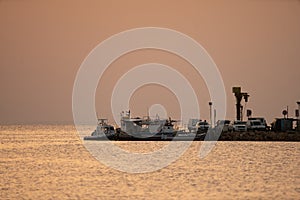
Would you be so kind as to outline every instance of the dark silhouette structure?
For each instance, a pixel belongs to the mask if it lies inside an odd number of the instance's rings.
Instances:
[[[300,133],[300,121],[299,117],[300,107],[300,101],[297,101],[298,109],[297,110],[299,111],[296,111],[297,123],[297,129]]]
[[[241,87],[234,87],[233,86],[232,91],[234,94],[236,98],[236,118],[239,122],[241,119],[241,113],[242,107],[241,102],[244,97],[245,102],[248,102],[248,99],[250,95],[249,94],[245,92],[241,92]]]

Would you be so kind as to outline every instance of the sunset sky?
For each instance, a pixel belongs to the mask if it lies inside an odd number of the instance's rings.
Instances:
[[[235,100],[231,90],[232,86],[241,86],[243,90],[251,94],[247,108],[252,109],[254,116],[265,116],[270,123],[274,117],[281,117],[282,110],[289,106],[290,116],[294,117],[294,111],[297,107],[296,101],[300,101],[300,0],[259,0],[163,1],[159,0],[143,1],[82,0],[78,1],[68,0],[0,0],[0,123],[57,123],[72,122],[72,90],[77,71],[88,53],[102,41],[115,34],[129,29],[143,27],[163,27],[179,31],[191,37],[203,46],[214,60],[220,71],[225,85],[227,96],[227,118],[233,119],[235,115]],[[110,107],[110,98],[112,90],[117,80],[127,71],[135,66],[145,63],[154,62],[166,64],[181,72],[190,82],[198,97],[202,117],[208,119],[208,101],[210,101],[208,91],[202,78],[196,74],[191,65],[181,58],[170,53],[157,50],[142,50],[129,53],[112,63],[99,82],[96,98],[96,109],[100,117],[112,118]],[[130,108],[135,115],[142,115],[146,113],[146,109],[153,104],[160,103],[164,105],[170,115],[178,118],[178,103],[173,95],[168,89],[155,85],[148,85],[135,92],[131,99]]]

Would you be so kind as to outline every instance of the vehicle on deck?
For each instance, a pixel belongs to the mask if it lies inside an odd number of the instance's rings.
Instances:
[[[271,127],[269,126],[268,125],[264,117],[251,117],[247,119],[250,120],[257,120],[261,121],[261,122],[266,128],[266,130],[270,130]]]
[[[245,121],[234,121],[232,125],[232,131],[240,131],[244,132],[247,131],[247,122]]]
[[[264,123],[263,124],[261,120],[256,120],[257,119],[253,120],[248,120],[247,123],[247,130],[250,131],[266,131],[267,129],[266,125]]]
[[[190,132],[197,132],[197,126],[196,126],[198,122],[202,121],[198,119],[189,119],[188,126],[189,133]]]
[[[196,122],[198,123],[196,125],[197,129],[197,133],[207,133],[208,130],[210,126],[209,123],[208,124],[206,120],[203,121]]]
[[[216,128],[221,128],[222,126],[222,132],[231,132],[232,130],[231,121],[229,120],[218,120],[216,126]]]

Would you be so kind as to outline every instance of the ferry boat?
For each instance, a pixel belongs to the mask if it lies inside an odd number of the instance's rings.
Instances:
[[[177,140],[181,141],[186,140],[203,140],[206,134],[207,133],[189,132],[184,131],[186,130],[181,130],[177,127],[175,127],[175,123],[179,120],[174,120],[170,118],[166,119],[162,119],[157,115],[153,120],[148,116],[142,118],[138,117],[132,118],[130,115],[130,111],[126,111],[121,113],[121,127],[116,129],[111,125],[108,124],[107,119],[98,119],[98,124],[96,130],[92,132],[91,136],[84,137],[84,140],[112,140],[135,141],[157,141],[166,140],[168,141],[173,140]]]
[[[166,119],[160,119],[158,115],[157,114],[156,118],[152,119],[148,116],[146,116],[142,118],[139,117],[133,118],[130,117],[130,111],[126,112],[122,112],[121,115],[121,134],[123,137],[134,138],[137,140],[139,139],[144,140],[165,140],[169,138],[173,138],[178,132],[178,130],[174,128],[174,123],[179,121],[175,120],[170,119],[172,118]]]

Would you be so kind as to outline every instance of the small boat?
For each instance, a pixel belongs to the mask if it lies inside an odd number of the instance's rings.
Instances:
[[[98,119],[98,123],[96,129],[92,132],[91,136],[86,136],[85,135],[84,140],[103,140],[107,139],[112,140],[115,138],[115,131],[114,126],[108,124],[108,120],[106,119]]]

